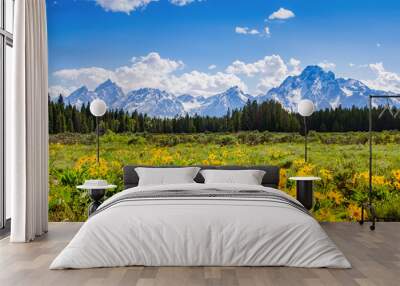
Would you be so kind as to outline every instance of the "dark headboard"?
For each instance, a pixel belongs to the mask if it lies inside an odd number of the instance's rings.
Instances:
[[[279,174],[280,168],[276,166],[196,166],[202,169],[211,169],[234,170],[239,170],[252,169],[263,170],[267,173],[263,176],[262,185],[267,187],[278,188],[279,182]],[[139,178],[135,170],[136,167],[162,168],[166,168],[177,167],[175,166],[146,166],[132,165],[128,165],[123,168],[123,172],[124,188],[126,189],[138,186]],[[198,183],[204,183],[204,179],[200,173],[193,179]]]

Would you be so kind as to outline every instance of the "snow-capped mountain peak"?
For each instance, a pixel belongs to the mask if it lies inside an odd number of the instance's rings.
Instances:
[[[95,92],[98,92],[96,91],[101,90],[106,89],[110,87],[113,88],[116,84],[109,79],[106,80],[106,81],[102,83],[97,87],[96,86]]]
[[[105,101],[108,107],[114,107],[115,102],[119,100],[125,96],[124,93],[120,87],[114,82],[113,82],[109,79],[99,85],[94,91],[95,94],[96,92],[97,97]]]
[[[86,86],[82,86],[70,94],[68,97],[64,98],[65,105],[66,104],[70,104],[78,107],[79,108],[84,104],[90,102],[96,98],[98,96],[93,92],[89,91],[87,87]]]
[[[85,86],[83,86],[79,88],[70,95],[79,94],[80,94],[88,92],[88,88]]]
[[[310,65],[305,68],[299,76],[301,80],[306,81],[314,81],[320,79],[329,80],[333,80],[335,79],[335,75],[334,73],[330,71],[326,71],[320,67],[316,65]]]
[[[249,99],[252,101],[253,97],[244,93],[239,87],[235,86],[230,88],[224,92],[212,96],[205,99],[201,107],[192,111],[192,112],[203,115],[210,116],[224,116],[228,110],[232,110],[242,108],[246,104]]]
[[[245,93],[237,86],[233,86],[225,91],[206,98],[201,96],[195,96],[188,94],[177,96],[169,92],[153,88],[142,88],[125,93],[115,82],[108,80],[99,85],[94,91],[90,91],[86,86],[82,86],[65,98],[65,103],[80,107],[82,104],[90,102],[97,97],[104,100],[109,108],[120,109],[130,112],[136,111],[154,117],[173,117],[187,114],[197,114],[203,116],[224,116],[228,111],[242,108],[249,101],[256,100],[260,102],[272,99],[278,101],[288,110],[296,110],[298,102],[305,98],[312,100],[318,109],[358,106],[363,108],[368,102],[368,95],[372,93],[382,95],[391,93],[371,89],[360,81],[353,79],[337,78],[333,72],[325,70],[318,66],[306,66],[300,75],[287,77],[279,86],[270,90],[265,94],[254,97]]]
[[[283,106],[289,110],[295,110],[300,99],[308,99],[312,100],[318,109],[333,108],[340,106],[347,108],[354,106],[365,106],[367,103],[367,96],[372,93],[376,94],[385,92],[370,89],[366,85],[359,81],[354,79],[349,79],[337,78],[333,72],[329,71],[324,71],[320,66],[307,66],[299,76],[291,76],[285,79],[281,85],[268,91],[266,95],[261,97],[263,100],[272,99],[279,101]]]
[[[221,97],[225,97],[229,100],[235,101],[238,97],[241,101],[246,102],[247,102],[248,99],[252,97],[251,96],[246,94],[237,86],[233,86],[226,91],[220,94]]]
[[[177,97],[177,98],[182,104],[184,108],[185,112],[190,114],[194,112],[193,111],[201,107],[205,100],[205,97],[199,96],[193,96],[189,94],[184,94]]]
[[[174,95],[164,91],[152,88],[141,88],[141,89],[130,91],[125,97],[118,101],[114,103],[115,108],[123,109],[129,112],[137,111],[141,113],[145,113],[150,116],[159,117],[172,117],[184,114],[184,108],[182,104]]]

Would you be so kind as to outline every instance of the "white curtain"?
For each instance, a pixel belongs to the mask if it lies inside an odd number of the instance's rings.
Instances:
[[[11,233],[10,242],[26,242],[30,241],[46,232],[48,228],[48,62],[46,8],[45,0],[19,0],[15,2],[14,48],[13,95],[6,99],[6,167],[7,171],[6,178],[6,187],[11,188]]]

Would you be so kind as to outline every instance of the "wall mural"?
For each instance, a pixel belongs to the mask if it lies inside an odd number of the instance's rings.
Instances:
[[[314,175],[322,178],[315,185],[315,201],[312,212],[319,221],[357,221],[361,214],[360,204],[366,199],[368,186],[368,94],[387,95],[400,93],[400,59],[397,54],[400,44],[397,28],[400,24],[400,4],[395,1],[347,1],[319,1],[211,0],[83,0],[47,1],[49,40],[49,99],[50,175],[49,214],[52,221],[86,220],[89,201],[86,193],[75,188],[87,178],[103,178],[119,187],[108,192],[107,197],[122,189],[122,166],[129,164],[162,165],[249,165],[269,164],[281,166],[281,189],[295,197],[296,185],[289,177],[299,175]],[[399,113],[400,101],[374,100],[374,171],[373,182],[378,215],[400,219],[400,158],[398,154],[400,117]],[[297,112],[297,105],[301,99],[311,99],[317,110],[308,118],[309,136],[308,162],[304,161],[303,119]],[[100,168],[96,164],[96,125],[88,104],[96,98],[104,99],[108,109],[100,124]],[[391,111],[380,114],[389,105]]]

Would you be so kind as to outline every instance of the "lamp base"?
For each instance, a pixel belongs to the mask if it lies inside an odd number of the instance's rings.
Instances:
[[[89,189],[88,192],[89,196],[93,201],[90,205],[88,209],[88,215],[91,216],[97,209],[101,204],[101,199],[104,197],[106,189]]]
[[[305,208],[309,210],[312,209],[313,203],[313,181],[311,180],[300,180],[296,182],[296,196],[297,200],[301,202]]]

